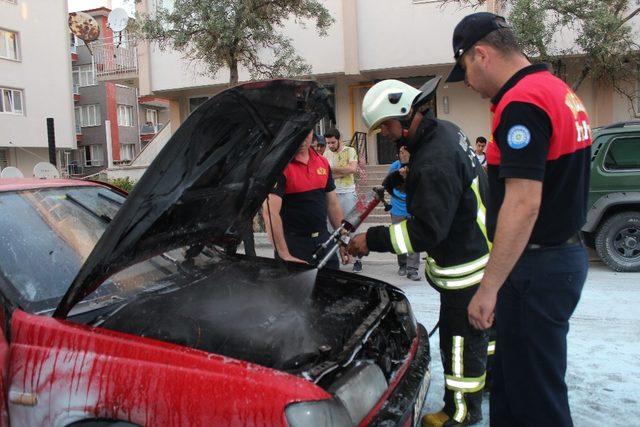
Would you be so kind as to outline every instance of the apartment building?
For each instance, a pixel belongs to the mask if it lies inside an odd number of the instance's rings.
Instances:
[[[26,177],[32,176],[34,164],[49,160],[47,118],[53,119],[57,162],[59,167],[64,157],[64,151],[74,150],[76,146],[73,124],[73,108],[71,74],[71,63],[68,47],[67,7],[65,1],[17,0],[0,0],[0,169],[9,166],[18,167]]]
[[[489,0],[479,9],[462,8],[458,5],[443,6],[439,1],[419,0],[323,0],[335,20],[326,37],[318,37],[312,24],[303,28],[298,22],[288,22],[284,30],[293,40],[298,51],[313,68],[313,77],[331,89],[334,96],[337,124],[345,139],[350,139],[354,132],[367,131],[361,119],[361,102],[368,88],[382,79],[393,78],[403,80],[417,87],[434,75],[446,76],[453,64],[451,46],[451,39],[454,27],[463,16],[478,10],[496,11],[498,1]],[[228,80],[228,71],[222,70],[213,78],[202,76],[195,65],[184,60],[179,52],[167,51],[163,52],[153,45],[138,44],[139,60],[139,86],[142,95],[154,94],[171,99],[172,121],[181,122],[199,105],[210,96],[224,89]],[[443,82],[437,91],[435,109],[439,118],[455,122],[465,131],[471,140],[480,135],[488,136],[490,124],[489,103],[461,83],[447,84]],[[632,118],[628,101],[617,95],[614,90],[599,83],[588,80],[583,83],[578,92],[590,113],[594,126]],[[368,136],[366,154],[368,164],[389,163],[394,157],[393,149],[378,136]],[[138,10],[153,13],[158,3],[170,8],[173,0],[143,0],[137,5]],[[578,75],[580,58],[566,60],[567,76]],[[240,70],[240,81],[250,80],[247,71]]]
[[[135,73],[124,67],[125,63],[120,61],[123,55],[129,55],[132,48],[126,34],[113,34],[106,22],[111,9],[104,7],[83,11],[93,17],[99,23],[101,36],[98,41],[90,44],[91,52],[83,42],[71,34],[70,39],[73,62],[72,72],[74,93],[76,134],[78,150],[73,153],[69,168],[69,174],[87,176],[98,172],[108,167],[110,155],[113,165],[127,164],[132,161],[168,120],[168,101],[154,96],[139,97],[135,79]],[[106,71],[104,57],[115,63],[110,64],[113,68],[126,71],[124,78],[113,79]]]

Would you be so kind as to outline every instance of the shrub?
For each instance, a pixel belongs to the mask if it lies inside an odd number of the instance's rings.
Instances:
[[[122,178],[118,178],[110,180],[110,184],[115,186],[127,192],[127,193],[131,192],[131,191],[135,185],[135,181],[131,180],[129,176]]]

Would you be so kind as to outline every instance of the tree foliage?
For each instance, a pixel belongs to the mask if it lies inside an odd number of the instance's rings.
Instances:
[[[636,97],[634,84],[640,64],[639,46],[636,41],[638,36],[630,25],[632,19],[640,13],[640,7],[627,0],[498,0],[498,7],[507,18],[526,54],[535,62],[549,62],[560,77],[566,77],[562,71],[569,59],[582,58],[579,71],[568,82],[576,91],[588,76],[597,81],[610,83],[619,93],[632,100]],[[479,7],[484,4],[486,0],[442,0],[443,4],[457,3],[462,5]]]
[[[205,64],[208,75],[215,76],[223,67],[230,70],[230,84],[238,83],[238,66],[246,67],[253,79],[305,75],[311,73],[311,67],[297,54],[290,38],[283,34],[284,26],[288,19],[294,19],[299,22],[314,22],[319,35],[324,36],[334,21],[326,8],[317,0],[175,0],[172,7],[158,7],[155,13],[139,14],[136,20],[134,31],[140,37],[158,43],[161,49],[170,48],[182,53],[186,59]]]

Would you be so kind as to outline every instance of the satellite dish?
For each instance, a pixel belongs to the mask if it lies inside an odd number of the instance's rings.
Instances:
[[[89,43],[97,40],[100,35],[100,28],[98,22],[89,14],[82,12],[73,12],[69,13],[68,24],[70,30],[75,36],[84,41],[91,54],[93,54],[89,46]]]
[[[17,168],[12,166],[8,166],[10,167],[3,168],[0,174],[0,178],[24,178],[24,176],[22,172]]]
[[[108,25],[111,30],[115,32],[119,32],[123,31],[126,27],[129,19],[129,17],[125,9],[121,8],[115,8],[109,13],[108,18]]]
[[[33,173],[34,177],[42,179],[50,179],[59,178],[59,172],[53,164],[46,162],[39,162],[34,166]]]

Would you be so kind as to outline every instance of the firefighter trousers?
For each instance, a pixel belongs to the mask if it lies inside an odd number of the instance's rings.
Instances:
[[[440,290],[441,305],[440,310],[439,329],[441,357],[445,376],[444,411],[449,417],[458,422],[463,422],[469,414],[471,419],[481,419],[481,408],[483,388],[485,383],[485,373],[489,338],[487,331],[479,331],[472,327],[468,321],[467,307],[478,287],[476,286],[459,290]]]

